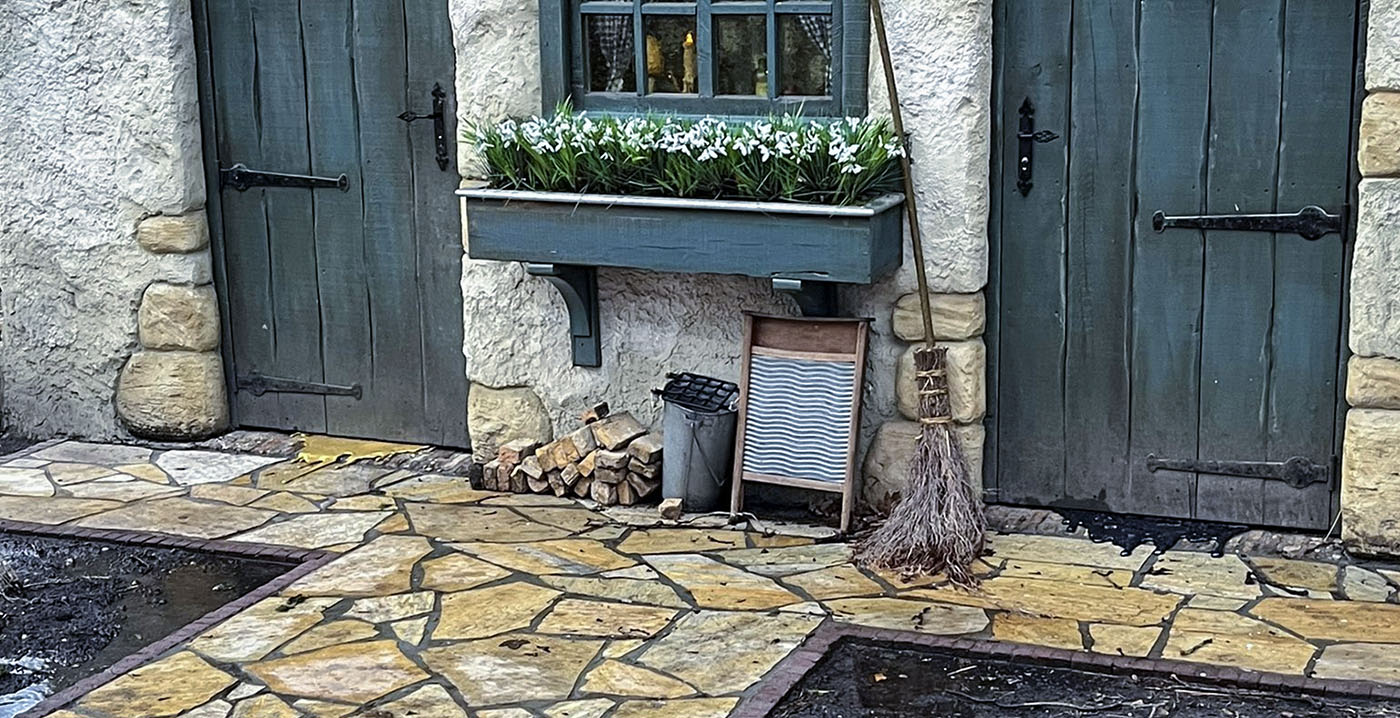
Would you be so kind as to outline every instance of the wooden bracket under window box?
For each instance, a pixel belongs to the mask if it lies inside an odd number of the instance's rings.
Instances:
[[[792,292],[806,315],[830,315],[834,310],[834,284],[873,284],[900,267],[903,255],[902,194],[887,194],[860,206],[650,197],[467,188],[458,190],[466,214],[468,254],[472,259],[524,262],[531,273],[551,281],[563,293],[570,312],[575,365],[599,366],[596,267],[623,267],[665,272],[729,274],[771,279],[776,289]]]

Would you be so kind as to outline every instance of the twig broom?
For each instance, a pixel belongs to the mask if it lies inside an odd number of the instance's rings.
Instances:
[[[907,151],[901,156],[906,210],[915,263],[925,343],[915,350],[916,383],[919,395],[920,433],[910,466],[907,489],[885,522],[857,547],[857,559],[865,565],[910,574],[945,573],[955,584],[972,585],[978,581],[971,568],[984,549],[985,518],[981,501],[972,488],[963,448],[953,429],[946,371],[946,348],[935,347],[930,302],[910,160]],[[905,131],[880,0],[869,0],[890,101],[894,132],[903,141]]]

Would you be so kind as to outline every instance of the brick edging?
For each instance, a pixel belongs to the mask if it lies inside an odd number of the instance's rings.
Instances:
[[[979,639],[953,638],[908,631],[867,627],[841,623],[828,619],[798,648],[781,661],[763,680],[754,691],[743,698],[729,718],[765,718],[840,639],[849,638],[898,643],[980,658],[1035,662],[1042,665],[1119,674],[1178,676],[1204,683],[1256,690],[1350,698],[1400,700],[1400,686],[1356,680],[1325,679],[1283,674],[1250,671],[1232,667],[1165,659],[1140,658]]]
[[[17,718],[39,718],[64,707],[119,676],[144,665],[259,602],[275,595],[299,579],[337,558],[338,554],[316,549],[306,549],[266,544],[203,539],[149,532],[89,528],[73,526],[56,526],[0,519],[0,533],[52,538],[72,538],[160,548],[180,549],[233,557],[294,564],[290,569],[255,589],[224,604],[132,654],[125,656],[109,667],[49,696],[23,713]]]

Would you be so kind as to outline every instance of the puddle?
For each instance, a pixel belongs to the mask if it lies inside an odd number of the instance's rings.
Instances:
[[[1068,533],[1072,533],[1081,527],[1085,528],[1091,540],[1097,543],[1110,542],[1120,548],[1123,556],[1129,556],[1141,545],[1152,545],[1155,554],[1164,553],[1183,540],[1193,543],[1210,543],[1211,555],[1217,557],[1223,556],[1226,543],[1232,538],[1250,529],[1246,525],[1186,519],[1175,519],[1062,508],[1056,508]]]
[[[176,549],[144,547],[71,539],[0,534],[0,718],[13,718],[51,694],[103,669],[224,604],[251,591],[289,569],[289,565]]]

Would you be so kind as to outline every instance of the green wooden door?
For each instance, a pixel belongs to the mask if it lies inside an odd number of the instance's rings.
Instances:
[[[466,446],[466,390],[460,284],[461,232],[455,197],[454,60],[446,0],[211,0],[196,4],[207,153],[211,151],[210,204],[221,263],[234,415],[238,425]],[[308,186],[295,179],[286,186],[254,186],[240,190],[218,176],[236,164],[254,170],[344,180],[343,186]],[[401,113],[433,114],[435,88],[440,88],[445,154],[439,149],[434,118],[407,121]]]
[[[1352,0],[1075,0],[1023,2],[1007,0],[998,6],[999,186],[993,205],[995,287],[993,482],[1000,501],[1319,529],[1331,524],[1346,250],[1345,230],[1312,241],[1284,232],[1153,228],[1152,215],[1292,213],[1312,204],[1345,218],[1350,172],[1357,9]],[[1283,481],[1232,475],[1242,467],[1204,467],[1198,462],[1276,462],[1299,456],[1322,468],[1324,481],[1296,488]],[[1021,192],[1020,111],[1028,100],[1035,129],[1060,136],[1033,144],[1029,191]],[[1152,469],[1153,458],[1191,462],[1184,470]]]

